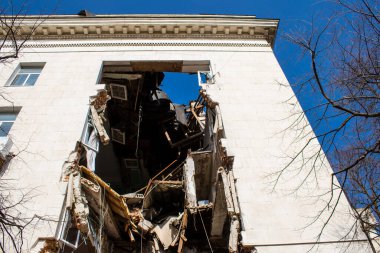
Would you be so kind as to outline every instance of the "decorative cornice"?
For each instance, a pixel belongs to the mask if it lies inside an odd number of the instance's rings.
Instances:
[[[84,34],[62,35],[48,35],[50,36],[42,35],[37,35],[32,36],[31,40],[66,40],[79,39],[83,40],[100,39],[177,39],[216,39],[220,40],[227,39],[225,40],[238,39],[247,40],[262,39],[260,40],[268,38],[264,35],[241,35],[238,37],[231,34],[226,35],[224,34],[163,34],[147,34],[141,33],[139,34],[88,34],[82,35]]]
[[[278,20],[266,19],[258,19],[254,16],[203,15],[105,15],[90,17],[85,17],[69,15],[59,15],[57,16],[28,16],[24,17],[20,23],[21,28],[21,35],[32,33],[32,40],[70,40],[93,39],[101,39],[139,38],[143,39],[176,38],[182,38],[238,40],[263,39],[267,40],[269,44],[273,46],[274,41],[278,25]],[[0,34],[5,34],[6,30],[1,27]],[[36,23],[39,23],[38,27],[34,29]]]
[[[131,47],[142,46],[175,47],[189,47],[187,46],[210,47],[270,47],[269,43],[250,43],[218,42],[201,42],[203,41],[195,42],[157,42],[151,41],[153,42],[83,42],[74,42],[52,43],[42,43],[24,44],[23,48],[60,48],[64,47],[71,48],[96,47]],[[13,47],[10,43],[3,46],[9,48]]]

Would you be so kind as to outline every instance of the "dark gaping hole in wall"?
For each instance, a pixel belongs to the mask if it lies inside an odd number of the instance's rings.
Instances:
[[[209,71],[208,62],[200,62],[192,63],[170,62],[128,62],[106,63],[103,67],[100,82],[105,84],[110,99],[106,103],[105,109],[99,116],[104,118],[102,123],[111,140],[107,145],[100,143],[93,148],[96,152],[96,158],[91,160],[89,153],[92,135],[97,132],[94,127],[88,127],[81,142],[86,144],[86,160],[81,165],[86,166],[114,190],[123,197],[131,213],[127,215],[136,221],[138,227],[134,229],[136,242],[140,242],[140,235],[147,242],[154,242],[157,238],[164,249],[178,247],[185,237],[178,235],[180,231],[189,235],[187,247],[207,247],[206,234],[210,233],[212,216],[212,178],[216,178],[216,170],[210,168],[218,165],[212,163],[212,152],[216,152],[214,136],[216,121],[216,113],[214,109],[206,112],[206,103],[199,92],[200,87],[198,83],[200,78],[198,71]],[[125,224],[129,224],[122,213],[114,212],[118,230],[122,231],[123,242],[128,242],[128,246],[135,247],[138,243],[133,244]],[[89,122],[93,122],[97,116],[91,115]],[[166,241],[167,237],[174,236],[171,241]],[[114,206],[111,202],[111,209],[115,212]],[[187,227],[181,227],[186,220]],[[221,245],[225,247],[225,240]],[[98,212],[89,212],[94,215]]]
[[[100,149],[96,161],[97,174],[104,178],[110,178],[109,183],[116,183],[116,188],[122,193],[137,191],[146,185],[150,179],[175,160],[170,170],[177,167],[186,157],[189,150],[198,150],[203,147],[202,138],[202,132],[196,124],[189,124],[189,111],[186,105],[189,101],[197,99],[199,87],[196,74],[183,73],[143,72],[131,72],[123,70],[120,66],[104,66],[102,81],[111,95],[111,99],[107,105],[106,117],[112,142],[109,147],[100,145]],[[111,164],[118,168],[121,181],[115,178],[114,170],[109,169]],[[176,103],[167,95],[166,90],[183,104]],[[189,93],[193,93],[191,99]]]

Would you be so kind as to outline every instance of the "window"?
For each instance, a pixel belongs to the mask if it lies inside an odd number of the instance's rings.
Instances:
[[[98,152],[99,144],[97,137],[97,133],[92,123],[91,117],[88,113],[87,118],[87,120],[84,127],[82,134],[81,141],[86,147],[96,152]]]
[[[37,64],[33,65],[27,64],[28,65],[22,64],[16,69],[16,70],[12,77],[11,78],[12,81],[10,82],[9,86],[33,86],[37,80],[42,70],[44,64]]]
[[[0,113],[0,138],[8,136],[10,130],[16,118],[17,114],[13,113]]]

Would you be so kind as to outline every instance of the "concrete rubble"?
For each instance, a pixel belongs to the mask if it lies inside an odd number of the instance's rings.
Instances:
[[[187,106],[173,104],[168,97],[159,87],[164,76],[162,72],[123,73],[119,71],[120,67],[107,66],[103,71],[103,81],[107,88],[99,91],[97,95],[90,98],[88,125],[85,129],[83,138],[77,143],[76,148],[64,165],[64,179],[68,182],[66,194],[65,212],[69,218],[63,226],[59,241],[62,252],[140,252],[210,252],[210,247],[213,252],[244,252],[240,245],[240,213],[232,168],[233,164],[233,155],[228,148],[228,142],[224,135],[222,119],[218,103],[212,100],[205,90],[200,90],[199,97]],[[113,164],[118,164],[123,184],[117,185],[107,181]],[[92,139],[96,136],[98,144]]]

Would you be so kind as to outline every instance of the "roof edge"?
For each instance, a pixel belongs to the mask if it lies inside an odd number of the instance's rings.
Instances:
[[[226,39],[224,40],[239,39],[245,40],[254,39],[266,39],[273,48],[279,22],[279,19],[262,19],[255,16],[229,15],[211,15],[207,14],[201,15],[175,14],[115,14],[111,15],[82,16],[78,15],[62,15],[40,16],[35,15],[19,17],[22,34],[32,33],[32,39],[50,39],[54,40],[59,39],[87,39],[103,37],[111,38],[115,37],[119,38],[126,35],[144,39],[167,38],[191,38]],[[5,28],[0,28],[0,34],[6,34]]]

